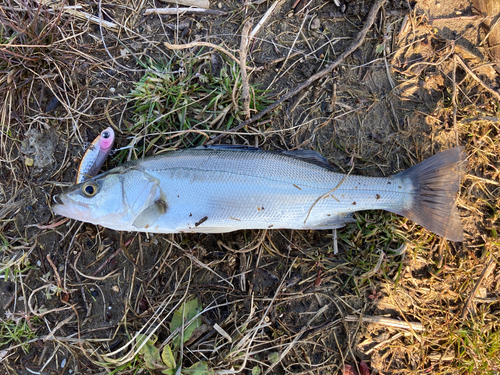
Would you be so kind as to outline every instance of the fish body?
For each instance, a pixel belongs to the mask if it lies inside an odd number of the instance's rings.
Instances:
[[[115,137],[114,130],[110,127],[108,127],[99,134],[86,151],[80,163],[77,175],[76,184],[81,183],[98,174],[107,157],[111,151],[114,143]]]
[[[272,152],[249,148],[203,147],[167,152],[156,156],[130,162],[73,187],[56,197],[53,211],[64,216],[117,230],[159,233],[221,233],[244,229],[329,229],[338,228],[353,220],[352,213],[359,210],[382,209],[406,216],[442,236],[455,241],[462,241],[462,227],[454,202],[463,169],[463,154],[461,148],[448,150],[396,175],[384,178],[345,175],[334,172],[320,155],[311,151],[291,153],[285,152]]]

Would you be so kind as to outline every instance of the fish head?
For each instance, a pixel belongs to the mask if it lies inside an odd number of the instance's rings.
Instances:
[[[53,212],[63,216],[82,221],[105,226],[112,229],[125,230],[131,226],[138,215],[163,197],[158,180],[141,171],[128,168],[118,167],[70,188],[66,191],[53,197],[56,204],[52,206]]]

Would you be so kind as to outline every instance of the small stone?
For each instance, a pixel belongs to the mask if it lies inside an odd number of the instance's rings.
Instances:
[[[319,19],[317,18],[315,18],[312,22],[310,27],[311,27],[312,30],[316,30],[320,28],[321,24]]]
[[[112,287],[112,290],[117,293],[120,291],[118,286],[116,285]]]
[[[32,167],[34,163],[34,160],[31,158],[27,157],[26,159],[25,157],[25,165],[29,167]]]
[[[111,87],[110,90],[113,94],[116,90],[114,87]]]
[[[217,5],[219,9],[222,9],[223,5],[220,1]]]

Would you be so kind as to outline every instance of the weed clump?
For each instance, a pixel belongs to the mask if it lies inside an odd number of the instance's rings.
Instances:
[[[24,352],[28,353],[30,347],[28,341],[36,337],[36,335],[32,327],[33,324],[23,319],[20,321],[16,321],[10,320],[0,321],[0,347],[4,347],[5,345],[12,344],[20,345]]]
[[[226,61],[217,54],[200,54],[194,57],[184,56],[174,56],[168,60],[161,62],[151,60],[143,66],[149,70],[135,85],[128,98],[134,112],[132,119],[133,123],[128,127],[137,134],[135,140],[137,145],[141,136],[149,135],[153,137],[146,151],[164,136],[171,146],[177,147],[181,145],[188,147],[201,145],[209,138],[209,134],[229,130],[234,124],[244,120],[244,112],[240,92],[242,83],[239,65],[233,61]],[[261,111],[270,101],[266,99],[266,92],[251,85],[250,99],[250,108],[253,113]]]

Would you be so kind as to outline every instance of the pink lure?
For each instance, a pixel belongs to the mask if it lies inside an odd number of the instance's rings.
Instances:
[[[97,175],[110,152],[114,143],[115,137],[114,131],[110,126],[108,128],[102,131],[98,137],[94,140],[85,153],[81,161],[78,171],[76,182],[78,184],[83,182]]]

